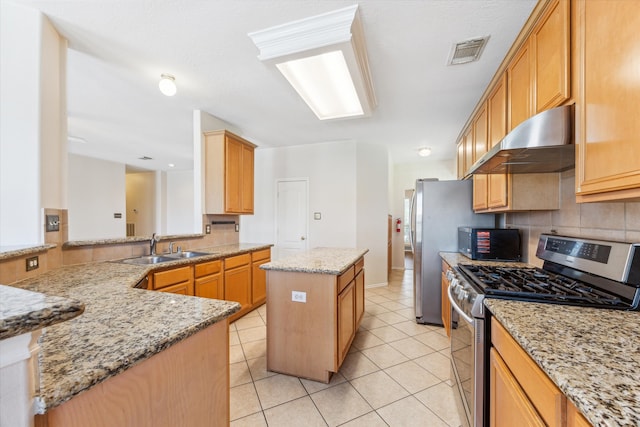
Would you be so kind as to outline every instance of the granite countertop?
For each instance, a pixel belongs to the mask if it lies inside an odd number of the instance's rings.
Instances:
[[[42,252],[55,248],[57,246],[54,244],[43,244],[39,245],[20,245],[4,246],[0,246],[0,260],[12,258]]]
[[[485,298],[484,304],[521,346],[587,419],[593,426],[640,426],[640,312],[634,312]],[[488,264],[496,265],[501,263],[471,260],[457,253],[443,253],[439,255],[451,266],[461,263]],[[532,266],[525,263],[508,263],[515,266]]]
[[[523,262],[503,261],[486,261],[472,260],[458,252],[440,252],[439,254],[441,258],[447,262],[452,267],[458,264],[490,265],[497,266],[525,267],[533,267],[533,266]]]
[[[633,312],[492,299],[485,299],[485,305],[514,338],[585,417],[593,426],[640,426],[640,313]]]
[[[50,296],[9,286],[0,285],[0,340],[30,332],[71,319],[81,314],[84,310],[84,305],[76,300],[54,296]]]
[[[368,252],[368,249],[343,248],[315,248],[308,251],[298,253],[282,259],[264,264],[259,268],[266,270],[297,272],[321,274],[327,274],[338,275],[345,271],[347,268]]]
[[[40,380],[36,412],[41,413],[61,404],[81,392],[117,374],[209,326],[226,318],[240,309],[240,303],[181,295],[133,288],[137,283],[153,270],[225,257],[270,247],[264,244],[231,244],[197,250],[213,254],[204,257],[184,259],[153,265],[134,265],[111,261],[67,266],[12,284],[16,288],[79,301],[85,305],[85,312],[76,318],[45,328],[40,343],[41,351],[39,360]]]

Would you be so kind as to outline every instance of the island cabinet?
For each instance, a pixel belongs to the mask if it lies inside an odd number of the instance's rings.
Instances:
[[[157,291],[174,293],[178,294],[194,296],[193,266],[185,266],[183,267],[174,268],[153,272],[149,274],[149,288]]]
[[[332,373],[337,372],[345,359],[360,324],[364,311],[364,261],[361,257],[339,273],[325,273],[294,271],[267,270],[267,370],[305,378],[326,383],[330,381]]]
[[[111,377],[40,415],[35,416],[35,427],[114,427],[201,426],[228,426],[230,421],[229,392],[229,352],[228,321],[220,321],[137,364],[115,376]]]
[[[577,24],[575,28],[579,48],[578,75],[582,77],[579,83],[579,94],[576,106],[576,188],[577,202],[588,202],[617,200],[640,201],[640,122],[637,118],[640,114],[640,87],[638,83],[639,57],[628,53],[638,51],[638,29],[640,25],[640,10],[638,2],[621,0],[609,1],[577,0],[576,5]],[[615,34],[614,43],[602,34]]]
[[[205,214],[253,214],[254,208],[254,150],[256,146],[250,142],[226,130],[204,132],[205,169],[204,173],[205,191]]]
[[[518,344],[498,321],[492,316],[491,323],[491,335],[492,347],[490,351],[489,375],[490,379],[490,426],[495,427],[507,427],[515,425],[541,426],[586,426],[590,425],[559,389]]]
[[[253,309],[251,297],[251,254],[248,253],[231,257],[225,258],[224,263],[224,299],[228,301],[235,301],[241,303],[241,309],[229,318],[231,322],[242,316]]]

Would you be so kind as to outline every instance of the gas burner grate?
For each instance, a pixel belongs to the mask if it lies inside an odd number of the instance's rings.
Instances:
[[[483,266],[468,264],[459,264],[460,269],[463,274],[482,290],[485,295],[490,297],[516,299],[530,301],[608,308],[628,308],[629,304],[625,302],[617,295],[597,289],[586,283],[541,269],[533,267],[509,267]]]

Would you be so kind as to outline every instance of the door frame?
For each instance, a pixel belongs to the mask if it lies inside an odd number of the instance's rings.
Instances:
[[[306,199],[304,205],[306,216],[305,238],[304,249],[306,251],[309,247],[309,199],[309,177],[300,177],[298,178],[276,178],[275,183],[275,188],[274,195],[275,193],[274,208],[274,238],[275,246],[278,246],[278,218],[279,220],[278,211],[278,201],[279,195],[278,188],[280,183],[300,181],[304,182],[305,186]]]

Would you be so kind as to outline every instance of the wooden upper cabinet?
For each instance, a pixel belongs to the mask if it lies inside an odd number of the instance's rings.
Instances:
[[[473,159],[474,163],[487,152],[488,145],[487,141],[488,135],[488,120],[487,109],[485,105],[477,114],[473,122],[473,148],[474,152]],[[487,195],[488,175],[473,175],[473,210],[480,210],[488,208],[487,199]]]
[[[469,127],[465,132],[462,139],[464,146],[464,169],[463,176],[467,176],[467,170],[472,166],[473,162],[473,153],[474,155],[473,146],[473,126],[469,126]]]
[[[509,131],[514,129],[518,125],[533,115],[532,90],[532,66],[530,56],[530,45],[527,40],[520,49],[510,64],[507,70],[507,78],[508,86],[507,90],[508,98],[508,114],[507,118]]]
[[[488,121],[488,139],[487,144],[489,150],[501,141],[507,135],[507,77],[504,73],[502,78],[497,82],[487,99]],[[508,180],[506,174],[492,174],[488,176],[487,190],[487,204],[489,208],[497,208],[506,207],[508,203]]]
[[[553,0],[534,28],[530,37],[530,44],[533,69],[533,93],[534,113],[538,113],[560,105],[569,98],[570,92],[569,76],[570,68],[570,7],[569,0]]]
[[[465,163],[465,149],[464,138],[461,138],[457,145],[457,177],[460,181],[464,178],[466,170]]]
[[[254,182],[254,153],[255,145],[228,131],[205,132],[205,214],[253,214]]]
[[[576,112],[576,146],[577,150],[576,169],[576,193],[578,202],[614,200],[640,200],[640,91],[638,78],[640,67],[640,56],[632,54],[638,50],[638,29],[640,25],[640,3],[636,1],[618,0],[577,0],[577,48],[580,53],[578,75],[583,77],[580,81]]]

